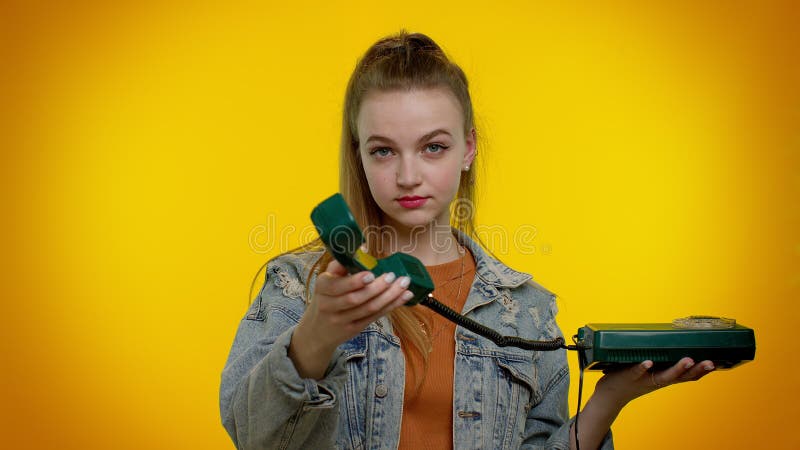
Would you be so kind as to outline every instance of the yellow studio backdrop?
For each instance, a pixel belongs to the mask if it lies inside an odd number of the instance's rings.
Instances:
[[[2,413],[0,436],[4,448],[121,449],[233,448],[218,418],[218,383],[236,327],[247,306],[251,278],[265,260],[311,236],[309,209],[336,190],[340,112],[345,83],[359,55],[377,38],[404,28],[429,34],[464,68],[470,80],[482,138],[478,223],[508,232],[491,244],[498,256],[559,294],[560,325],[568,336],[587,322],[661,322],[696,313],[732,317],[757,331],[756,361],[639,399],[625,408],[613,428],[618,449],[797,448],[798,366],[794,350],[800,288],[800,12],[795,2],[607,2],[404,2],[390,5],[377,2],[2,2],[0,8],[0,100],[3,216]],[[574,413],[578,374],[575,354],[570,354],[573,380],[570,407]],[[600,375],[587,374],[587,397]]]

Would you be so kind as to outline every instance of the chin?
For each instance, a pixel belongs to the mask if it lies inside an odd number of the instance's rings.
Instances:
[[[436,220],[436,216],[430,213],[422,211],[414,211],[402,210],[397,214],[389,215],[390,223],[404,228],[411,229],[418,227],[428,227]]]
[[[383,213],[388,223],[395,223],[399,225],[407,226],[413,223],[418,223],[430,214],[422,214],[422,211],[418,210],[409,210],[393,204],[392,207],[383,210]]]

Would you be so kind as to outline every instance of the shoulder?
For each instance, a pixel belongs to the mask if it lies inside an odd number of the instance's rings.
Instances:
[[[251,304],[246,316],[246,319],[264,321],[270,308],[281,310],[298,320],[304,308],[307,297],[306,292],[306,286],[309,273],[317,260],[322,256],[323,251],[309,251],[305,252],[286,253],[278,255],[267,262],[266,274],[263,286],[259,294]]]
[[[517,304],[519,309],[526,311],[531,315],[537,328],[544,329],[552,334],[556,331],[555,320],[558,310],[556,301],[557,295],[534,279],[530,274],[512,269],[501,262],[495,260],[497,264],[516,276],[507,278],[505,282],[496,286],[499,290],[504,303]]]
[[[492,256],[485,253],[479,256],[477,263],[476,272],[481,281],[502,291],[505,290],[510,291],[515,297],[527,302],[539,304],[550,304],[555,301],[556,295],[550,290],[535,280],[531,274],[517,270],[509,266]]]
[[[556,299],[556,294],[546,288],[533,279],[531,279],[517,287],[517,290],[521,296],[523,296],[531,302],[537,304],[547,305],[554,304]]]
[[[285,296],[292,298],[305,298],[305,285],[307,284],[309,275],[314,265],[324,253],[322,250],[293,253],[286,253],[279,255],[268,262],[267,266],[266,281],[268,284],[271,280],[276,287],[280,288]]]
[[[318,251],[310,251],[291,253],[285,253],[272,258],[267,265],[267,277],[283,273],[291,277],[299,279],[304,284],[307,280],[307,276],[314,265],[325,252],[320,250]]]
[[[499,289],[512,291],[515,295],[533,302],[550,303],[555,300],[555,294],[534,280],[531,274],[516,270],[507,265],[490,252],[484,249],[480,242],[474,240],[462,232],[454,229],[455,234],[460,243],[468,248],[474,259],[476,275],[481,284]]]

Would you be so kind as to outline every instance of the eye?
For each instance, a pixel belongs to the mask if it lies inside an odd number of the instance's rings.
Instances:
[[[369,154],[377,157],[378,158],[384,158],[388,157],[392,154],[392,150],[390,148],[386,147],[379,147],[372,149],[369,153]]]
[[[441,153],[448,148],[448,147],[441,145],[443,144],[435,143],[430,143],[432,144],[428,144],[425,148],[428,153],[433,154],[439,154]]]

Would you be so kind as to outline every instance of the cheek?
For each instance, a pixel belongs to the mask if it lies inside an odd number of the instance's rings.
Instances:
[[[365,175],[371,192],[376,199],[379,200],[380,194],[388,189],[389,181],[391,181],[389,171],[371,166],[373,167],[365,167]]]
[[[445,171],[438,171],[435,176],[429,177],[430,182],[440,191],[445,192],[450,192],[454,194],[457,192],[461,174],[460,169],[456,168]]]

